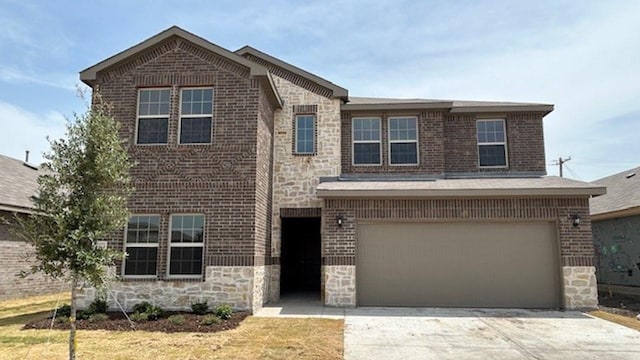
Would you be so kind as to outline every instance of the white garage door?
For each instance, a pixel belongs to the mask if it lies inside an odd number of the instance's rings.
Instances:
[[[359,223],[357,229],[357,300],[359,306],[419,306],[549,308],[560,307],[559,274],[557,237],[554,223],[541,222],[519,223],[504,222],[422,223]]]

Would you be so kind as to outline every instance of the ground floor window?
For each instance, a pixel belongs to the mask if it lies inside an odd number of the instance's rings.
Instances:
[[[175,214],[171,215],[169,243],[169,271],[168,273],[170,277],[198,277],[202,275],[203,261],[204,229],[204,215],[198,214]]]
[[[157,264],[160,216],[155,215],[136,215],[129,218],[125,235],[125,249],[127,256],[124,265],[124,275],[128,277],[155,277],[157,272]]]

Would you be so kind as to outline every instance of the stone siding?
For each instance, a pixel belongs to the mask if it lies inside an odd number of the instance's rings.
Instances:
[[[253,303],[255,283],[261,282],[260,278],[256,279],[255,275],[261,273],[256,269],[265,267],[239,266],[207,266],[205,281],[111,281],[106,292],[109,307],[113,310],[119,310],[117,303],[129,312],[135,304],[146,301],[168,310],[190,310],[191,303],[207,301],[210,306],[221,304],[227,304],[237,310],[255,310]],[[95,299],[98,294],[95,288],[87,288],[80,291],[78,297],[78,307],[81,309],[85,308]]]
[[[595,267],[591,266],[565,266],[563,269],[564,295],[564,301],[566,309],[595,309],[598,305],[598,298],[597,285],[595,271]]]
[[[324,275],[322,280],[324,291],[324,304],[328,306],[347,307],[354,307],[356,304],[356,270],[355,266],[346,266],[323,266],[322,271]]]

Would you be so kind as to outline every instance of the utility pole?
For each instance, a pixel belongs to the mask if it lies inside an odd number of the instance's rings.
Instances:
[[[571,158],[570,156],[564,159],[561,157],[558,158],[558,160],[554,161],[554,165],[558,165],[559,167],[559,176],[562,177],[563,177],[563,164],[571,160]]]

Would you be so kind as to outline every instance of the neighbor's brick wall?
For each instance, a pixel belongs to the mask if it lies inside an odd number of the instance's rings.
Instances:
[[[476,135],[476,121],[478,117],[474,114],[446,114],[437,111],[423,112],[390,112],[342,112],[342,137],[341,141],[342,157],[342,171],[346,174],[369,174],[382,173],[436,175],[459,173],[500,172],[508,171],[515,172],[527,172],[546,173],[545,161],[542,113],[512,113],[495,118],[505,118],[507,134],[508,169],[483,169],[478,167],[478,153]],[[394,116],[418,116],[419,165],[415,166],[394,166],[389,164],[388,118]],[[382,121],[382,165],[368,165],[352,166],[352,118],[361,116],[381,117]]]
[[[507,220],[521,221],[540,220],[556,221],[558,225],[558,234],[560,241],[561,266],[593,266],[594,250],[591,235],[591,225],[587,198],[503,198],[499,199],[443,199],[421,200],[353,200],[326,199],[322,214],[323,222],[323,265],[355,265],[356,227],[357,220],[395,220],[399,219],[416,220],[462,220],[494,220],[498,221]],[[573,228],[570,214],[580,214],[582,221],[578,228]],[[339,214],[346,218],[342,227],[337,226],[335,219]]]
[[[270,145],[264,127],[272,113],[267,108],[259,81],[249,77],[249,69],[177,38],[171,38],[129,62],[98,74],[97,87],[104,100],[113,106],[113,115],[121,124],[121,135],[126,141],[131,159],[136,163],[131,172],[136,190],[127,205],[133,214],[157,214],[161,216],[158,267],[157,275],[162,280],[166,275],[169,215],[179,213],[203,213],[205,217],[205,254],[204,265],[248,266],[265,261],[262,250],[256,259],[256,237],[260,238],[258,247],[263,247],[268,240],[265,230],[261,230],[255,215],[258,207],[260,217],[265,217],[264,203],[269,201],[264,193],[270,184],[262,178],[256,183],[256,173],[264,171],[266,158],[270,155],[264,151]],[[202,145],[178,145],[179,95],[181,87],[209,86],[213,88],[214,106],[212,144]],[[137,90],[142,87],[168,87],[172,89],[168,144],[158,145],[135,145]],[[112,247],[122,249],[123,231],[118,231],[109,239]]]
[[[23,271],[30,271],[32,265],[36,263],[33,253],[33,247],[25,242],[17,240],[10,232],[7,224],[0,224],[0,259],[2,259],[0,269],[0,300],[12,299],[30,296],[50,294],[69,290],[65,283],[59,280],[52,280],[42,273],[32,274],[24,278],[17,276]],[[5,216],[12,216],[4,212],[0,212],[0,217]]]

